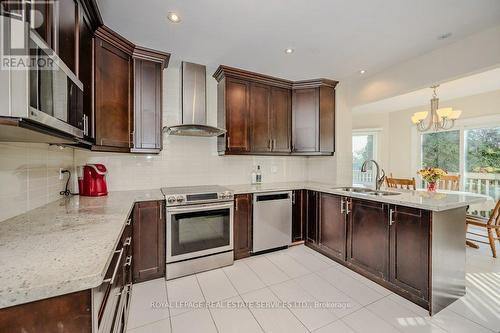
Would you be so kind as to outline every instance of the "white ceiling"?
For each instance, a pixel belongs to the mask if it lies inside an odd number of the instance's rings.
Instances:
[[[462,78],[443,83],[438,88],[437,93],[440,101],[444,101],[493,91],[500,90],[500,68],[496,68],[491,70]],[[425,105],[430,105],[430,100],[432,96],[432,88],[426,88],[367,104],[354,107],[351,112],[358,114],[361,113],[384,113],[404,110],[415,107]]]
[[[171,0],[99,0],[99,6],[105,23],[134,42],[144,46],[171,52],[173,64],[183,60],[200,63],[214,68],[221,64],[229,65],[290,79],[303,79],[319,77],[342,79],[355,75],[361,69],[366,69],[368,75],[408,59],[422,54],[500,23],[500,0]],[[183,18],[180,24],[171,24],[166,17],[169,11],[177,12]],[[445,40],[438,40],[437,36],[451,31],[453,36]],[[292,55],[286,55],[283,50],[290,46],[296,50]]]

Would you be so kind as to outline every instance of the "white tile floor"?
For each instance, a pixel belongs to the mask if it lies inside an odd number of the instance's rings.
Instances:
[[[448,332],[453,333],[468,332],[500,332],[500,260],[492,258],[488,248],[484,247],[478,250],[467,249],[467,295],[431,318],[425,310],[304,246],[297,246],[286,250],[239,260],[232,266],[166,282],[161,279],[134,285],[128,324],[128,333],[180,333],[217,332],[221,333],[236,332],[241,333],[264,332],[268,333],[311,332],[323,333],[376,332]],[[334,302],[338,305],[348,305],[334,309],[291,306],[290,302]],[[259,307],[260,302],[281,302],[280,306],[272,308]],[[211,307],[198,307],[205,302],[213,302]],[[183,307],[166,307],[167,301]],[[237,307],[245,302],[254,305],[247,307]]]

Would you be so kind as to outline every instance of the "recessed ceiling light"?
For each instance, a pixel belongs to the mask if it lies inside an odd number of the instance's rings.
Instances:
[[[438,36],[439,41],[440,40],[443,40],[448,38],[452,36],[452,33],[451,32],[447,32],[447,33],[442,34]]]
[[[177,13],[173,12],[169,12],[167,17],[168,17],[169,20],[174,23],[179,23],[181,20],[180,16]]]
[[[366,72],[367,71],[363,69],[358,72],[361,74],[365,74]]]
[[[286,54],[292,54],[294,51],[294,49],[290,48],[286,48],[285,51]]]

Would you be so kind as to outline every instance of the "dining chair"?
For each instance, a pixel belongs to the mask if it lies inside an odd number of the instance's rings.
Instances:
[[[389,188],[399,188],[403,189],[403,188],[416,190],[416,182],[415,178],[410,179],[398,178],[393,178],[392,174],[391,172],[390,177],[386,177],[386,183]]]
[[[466,215],[466,232],[469,234],[485,238],[488,238],[488,242],[472,239],[467,238],[467,244],[473,247],[478,248],[474,243],[474,241],[486,244],[489,244],[494,258],[496,258],[496,241],[500,239],[500,200],[498,200],[489,218],[484,218],[479,216],[471,215]],[[470,225],[488,230],[487,231],[487,235],[482,234],[468,231],[469,224]]]
[[[440,189],[456,191],[460,190],[459,189],[460,179],[460,175],[446,175],[441,177],[437,184],[437,188]]]

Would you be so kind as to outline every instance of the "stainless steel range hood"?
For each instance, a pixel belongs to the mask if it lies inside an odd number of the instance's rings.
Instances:
[[[202,65],[186,62],[182,62],[181,69],[181,90],[182,124],[164,128],[169,135],[188,136],[196,136],[209,137],[218,136],[224,134],[226,130],[207,125],[206,96],[206,67]]]

